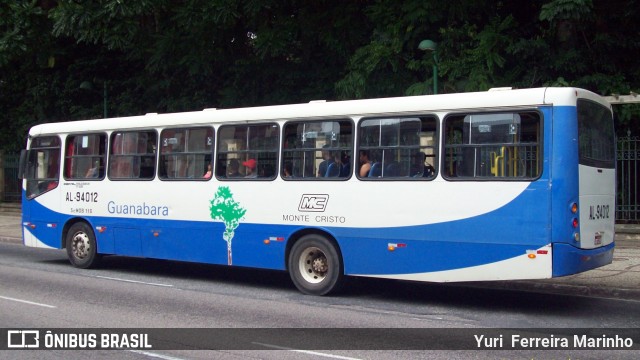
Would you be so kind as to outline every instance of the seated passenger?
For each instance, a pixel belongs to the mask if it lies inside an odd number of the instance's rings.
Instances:
[[[435,175],[435,168],[429,164],[425,164],[426,156],[425,152],[419,152],[413,155],[413,164],[410,171],[410,176],[415,177],[431,177]]]
[[[321,151],[323,159],[323,160],[318,167],[318,170],[317,177],[322,177],[326,176],[327,170],[330,164],[334,162],[333,158],[328,150],[324,150],[330,146],[328,145],[324,145],[322,151]]]
[[[332,153],[331,161],[328,166],[324,176],[327,177],[336,177],[340,176],[340,172],[342,165],[341,159],[340,152],[336,151]]]
[[[290,162],[285,162],[283,166],[283,172],[282,177],[285,178],[291,178],[292,176],[292,163]]]
[[[98,167],[96,166],[88,169],[86,175],[85,173],[85,178],[98,178]]]
[[[257,166],[257,162],[256,160],[251,158],[246,161],[245,160],[242,164],[245,168],[245,178],[257,178],[258,175],[256,170]]]
[[[360,164],[359,175],[361,177],[367,177],[371,168],[372,165],[370,160],[368,150],[360,150],[359,153],[359,160]]]
[[[226,177],[231,178],[237,177],[241,177],[241,175],[239,171],[239,161],[236,159],[231,159],[228,164],[227,166],[226,173]]]
[[[204,179],[210,179],[212,176],[212,166],[213,165],[209,164],[206,172],[203,176]]]
[[[263,178],[272,178],[275,174],[274,167],[270,164],[265,164],[261,166],[258,172],[258,177]]]

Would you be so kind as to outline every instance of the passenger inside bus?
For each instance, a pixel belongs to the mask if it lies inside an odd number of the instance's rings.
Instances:
[[[341,155],[339,151],[334,151],[332,152],[331,153],[331,159],[325,161],[330,161],[330,162],[324,175],[326,177],[339,177],[340,175],[341,170],[342,166],[342,162]]]
[[[254,159],[248,159],[248,160],[242,163],[242,164],[245,168],[245,178],[257,178],[257,170],[256,172],[257,165],[257,161]]]
[[[350,170],[351,172],[350,165],[350,157],[346,151],[343,151],[341,155],[341,163],[342,163],[340,171],[340,177],[346,177],[350,176]]]
[[[242,176],[239,171],[239,161],[236,159],[231,159],[228,164],[226,170],[226,177],[229,178],[241,177]]]
[[[369,158],[369,154],[368,150],[360,150],[359,153],[359,158],[360,166],[359,173],[360,177],[366,177],[368,176],[372,166],[371,162]]]
[[[435,174],[435,170],[433,166],[429,164],[426,164],[426,154],[423,152],[417,152],[413,157],[413,164],[411,168],[411,173],[409,174],[413,177],[430,177]]]
[[[329,146],[328,144],[323,146],[323,150],[321,151],[323,160],[320,164],[319,163],[317,177],[324,177],[328,176],[328,175],[327,171],[329,167],[334,161],[334,160],[330,152],[331,151],[326,150]]]
[[[207,167],[207,171],[206,172],[203,176],[204,179],[210,179],[212,176],[212,166],[210,163]]]
[[[290,162],[285,162],[283,166],[283,178],[291,178],[292,176],[292,163]]]

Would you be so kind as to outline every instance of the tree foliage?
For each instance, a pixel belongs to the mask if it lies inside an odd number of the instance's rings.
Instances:
[[[0,76],[1,148],[12,152],[23,146],[27,128],[37,123],[101,117],[102,111],[102,85],[107,83],[109,116],[123,116],[154,112],[166,112],[300,102],[316,99],[340,99],[427,94],[432,87],[433,55],[416,49],[421,40],[430,39],[438,43],[439,92],[477,91],[500,86],[527,87],[562,85],[583,87],[602,94],[640,92],[640,64],[635,57],[640,49],[637,22],[640,10],[636,0],[622,0],[614,6],[603,0],[486,1],[384,0],[182,0],[178,1],[160,0],[36,0],[20,1],[0,0]],[[618,116],[620,128],[635,130],[631,117],[637,117],[637,106],[625,107]],[[82,82],[93,82],[95,91],[79,89]]]

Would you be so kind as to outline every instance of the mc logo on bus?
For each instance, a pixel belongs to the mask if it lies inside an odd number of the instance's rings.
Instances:
[[[303,194],[299,205],[298,210],[302,212],[324,212],[326,208],[328,202],[329,196],[328,194]]]

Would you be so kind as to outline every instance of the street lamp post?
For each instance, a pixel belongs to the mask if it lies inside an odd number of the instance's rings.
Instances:
[[[107,89],[107,80],[103,81],[103,117],[106,118],[108,117],[108,111],[107,100],[108,96]],[[80,89],[89,90],[94,90],[94,86],[92,82],[88,81],[85,81],[80,84]]]
[[[438,64],[437,49],[437,45],[434,41],[430,40],[422,40],[419,44],[418,49],[424,51],[431,51],[433,54],[433,94],[438,94]]]

